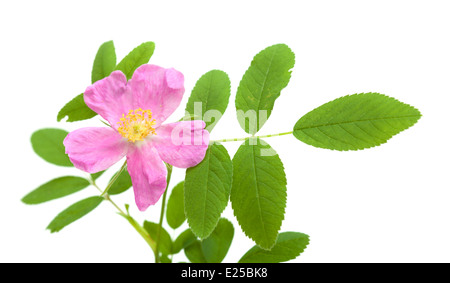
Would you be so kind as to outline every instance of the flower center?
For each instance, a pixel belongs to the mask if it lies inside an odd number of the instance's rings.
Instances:
[[[152,127],[156,124],[155,119],[152,119],[152,112],[149,110],[143,110],[140,108],[133,110],[129,110],[129,112],[125,117],[125,114],[122,114],[122,118],[117,123],[119,126],[117,130],[123,137],[127,138],[130,142],[141,141],[150,134],[156,135],[155,129]]]

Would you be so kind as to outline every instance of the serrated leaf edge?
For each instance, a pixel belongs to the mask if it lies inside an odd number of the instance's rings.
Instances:
[[[293,130],[293,134],[295,138],[301,141],[306,144],[319,148],[335,151],[358,151],[373,148],[381,145],[387,143],[390,139],[415,125],[419,121],[422,116],[421,112],[415,107],[409,104],[403,102],[395,98],[379,93],[371,92],[366,93],[358,93],[342,96],[321,105],[306,113],[298,120],[294,126]],[[321,142],[313,138],[305,132],[304,133],[303,129],[307,129],[318,128],[324,126],[329,126],[345,124],[368,121],[384,120],[402,118],[406,118],[409,117],[418,117],[416,121],[409,126],[404,129],[400,130],[398,133],[393,135],[389,138],[385,140],[380,138],[381,141],[372,146],[367,147],[363,147],[355,149],[345,149],[341,150],[337,149],[331,149],[327,147],[323,146],[314,145],[307,142],[299,138],[295,135],[295,131],[300,131],[311,138],[315,140],[321,145]],[[392,117],[373,119],[369,119],[357,120],[348,122],[340,123],[336,123],[319,125],[312,127],[308,127],[297,129],[296,130],[295,126],[302,118],[318,108],[323,106],[334,102],[337,100],[347,97],[362,94],[374,94],[383,96],[397,102],[414,110],[418,112],[418,115],[408,115],[404,116]],[[324,133],[322,133],[332,139],[336,139],[328,136]]]
[[[278,232],[277,236],[273,242],[273,244],[268,248],[262,246],[257,243],[251,236],[247,234],[247,232],[242,229],[241,223],[236,215],[236,214],[234,209],[232,205],[233,214],[235,217],[240,227],[242,232],[249,238],[259,247],[264,250],[268,251],[272,249],[276,243],[276,242],[278,238],[279,232]],[[285,205],[282,212],[282,215],[280,227],[279,226],[278,231],[281,229],[282,223],[285,219],[286,205]],[[287,200],[287,179],[285,175],[286,185],[286,197],[284,198],[285,204]],[[284,165],[281,159],[282,158],[279,158],[283,171],[285,171]],[[249,139],[253,138],[254,137],[250,137],[246,139],[245,140],[241,145],[245,144]],[[273,149],[273,147],[262,139],[261,138],[257,138],[257,140],[261,140],[265,142],[267,144]],[[279,157],[278,152],[277,155]]]
[[[186,208],[186,204],[184,207],[185,211],[186,219],[187,222],[189,227],[194,235],[200,239],[200,241],[209,237],[214,230],[218,223],[220,219],[223,212],[224,211],[222,211],[214,225],[214,227],[206,236],[202,237],[201,237],[195,233],[195,231],[191,228],[191,224],[188,217],[187,218]],[[228,197],[227,203],[224,208],[223,210],[225,210],[226,207],[230,201],[230,194]],[[231,176],[230,178],[232,183],[233,173],[233,167],[232,167],[231,168]],[[228,152],[225,147],[227,154],[231,161],[231,166],[232,166],[232,161],[231,157],[229,156]],[[221,145],[222,144],[218,142],[213,142],[213,143],[208,146],[215,144]],[[231,187],[230,190],[231,192]]]
[[[310,236],[306,234],[302,233],[300,234],[306,235],[307,239],[305,247],[299,252],[297,256],[291,257],[287,257],[287,259],[283,261],[279,261],[282,262],[286,262],[290,260],[292,260],[296,258],[302,254],[308,247],[310,243]],[[238,263],[241,263],[241,261],[251,249],[251,248],[239,259]],[[297,239],[289,239],[291,240],[283,241],[285,242],[294,241]],[[270,252],[270,250],[266,250],[262,249],[262,251]],[[258,254],[258,252],[257,252],[253,254]],[[288,232],[290,231],[285,231]],[[285,233],[284,231],[283,233]],[[295,233],[297,233],[296,231]]]

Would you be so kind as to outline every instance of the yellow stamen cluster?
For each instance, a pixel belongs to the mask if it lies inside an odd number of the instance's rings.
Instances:
[[[117,130],[123,137],[127,138],[130,142],[141,141],[150,134],[156,135],[155,129],[152,127],[156,124],[154,119],[152,119],[152,112],[149,110],[143,110],[139,108],[135,110],[129,110],[129,112],[126,116],[122,113],[122,117],[118,123],[119,126]]]

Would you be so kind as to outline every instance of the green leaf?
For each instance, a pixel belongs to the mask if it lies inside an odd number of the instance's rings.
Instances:
[[[196,240],[195,242],[185,248],[184,251],[186,256],[192,264],[193,263],[205,263],[207,262],[202,250],[201,243],[199,240]]]
[[[172,254],[172,246],[173,244],[171,238],[169,234],[164,228],[165,227],[161,227],[160,235],[159,240],[160,238],[159,250],[161,253],[167,255]],[[153,223],[154,222],[145,221],[143,226],[144,228],[155,241],[157,241],[158,237],[159,224]]]
[[[294,127],[293,133],[296,138],[310,145],[321,148],[345,151],[348,150],[358,150],[377,146],[384,143],[393,136],[415,124],[421,116],[420,112],[412,106],[401,102],[391,97],[376,93],[361,93],[342,97],[327,103],[311,111],[298,120]]]
[[[72,205],[57,215],[53,220],[47,227],[52,233],[59,231],[68,225],[79,219],[87,214],[93,210],[102,202],[104,198],[99,196],[93,196],[80,201]]]
[[[234,213],[242,229],[248,237],[254,240],[257,245],[264,249],[271,249],[275,243],[284,216],[286,204],[286,178],[283,165],[277,153],[265,142],[257,138],[249,138],[238,149],[233,159],[233,180],[231,193],[230,197]]]
[[[104,43],[100,46],[95,58],[92,71],[91,78],[93,83],[106,77],[109,76],[116,66],[116,58],[115,49],[113,41],[109,41]]]
[[[98,179],[106,170],[102,171],[96,173],[90,174],[92,178],[94,181]]]
[[[75,97],[62,108],[59,112],[57,116],[57,122],[61,121],[64,117],[68,116],[67,122],[72,122],[84,120],[89,119],[96,116],[97,113],[90,109],[86,104],[84,100],[83,93]]]
[[[254,57],[251,65],[245,73],[238,87],[236,97],[235,103],[237,111],[237,116],[240,126],[248,133],[253,135],[260,130],[271,114],[275,101],[280,95],[281,90],[285,88],[289,82],[291,75],[291,71],[295,62],[295,55],[287,45],[283,44],[278,44],[269,47],[263,50]]]
[[[119,176],[109,189],[108,192],[109,195],[116,195],[124,192],[128,190],[132,185],[131,178],[127,170],[122,170],[121,174]],[[111,180],[115,177],[118,172],[116,172],[111,178]]]
[[[288,261],[294,259],[302,253],[306,248],[309,243],[309,237],[308,235],[296,232],[284,232],[279,234],[278,238],[274,247],[269,251],[262,249],[257,246],[252,247],[239,261],[239,263],[278,263]]]
[[[196,83],[186,106],[186,112],[191,116],[205,121],[207,129],[210,133],[224,113],[228,105],[229,99],[231,92],[231,85],[229,77],[225,72],[218,70],[212,70],[203,75]]]
[[[167,210],[166,215],[168,224],[171,228],[175,229],[181,226],[185,222],[186,218],[184,211],[184,181],[182,181],[173,188],[167,204]]]
[[[164,254],[163,253],[160,257],[161,264],[162,263],[172,263],[171,257],[170,259],[168,256],[169,255]]]
[[[116,66],[115,70],[119,70],[123,72],[126,76],[128,80],[131,78],[135,70],[140,66],[149,62],[150,59],[153,54],[156,45],[152,42],[145,42],[140,45],[134,49],[121,61]]]
[[[58,178],[54,179],[40,186],[36,189],[25,196],[22,200],[26,204],[39,204],[45,202],[63,197],[74,193],[79,191],[89,186],[91,184],[85,179],[80,177],[70,176],[65,176]]]
[[[68,156],[65,152],[63,141],[69,132],[60,129],[52,128],[46,128],[34,132],[31,137],[31,141],[32,147],[36,154],[48,162],[56,165],[70,167],[74,167],[70,160]]]
[[[94,62],[91,77],[92,84],[110,75],[111,72],[115,69],[116,65],[116,58],[115,49],[113,41],[109,41],[102,44],[99,49],[96,55]],[[57,122],[61,121],[66,115],[68,118],[67,122],[71,122],[84,120],[89,119],[96,116],[98,114],[90,109],[86,104],[83,97],[83,93],[74,98],[63,107],[59,112],[57,116]]]
[[[232,164],[227,151],[220,143],[210,144],[203,161],[196,166],[189,168],[186,172],[184,192],[185,210],[186,216],[190,227],[195,235],[202,239],[206,238],[215,228],[221,214],[227,205],[231,189],[232,173]]]
[[[203,253],[207,262],[210,263],[218,263],[222,262],[228,252],[230,246],[234,235],[234,228],[231,222],[224,218],[221,218],[218,223],[215,229],[208,238],[204,239],[201,243]]]
[[[197,241],[197,237],[194,235],[190,229],[187,229],[181,233],[176,239],[173,244],[173,246],[172,253],[175,254],[179,253],[182,249],[184,249],[190,245]]]

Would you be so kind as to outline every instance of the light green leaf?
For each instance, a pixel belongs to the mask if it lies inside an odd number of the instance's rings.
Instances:
[[[128,190],[132,185],[131,178],[127,170],[122,170],[121,174],[119,176],[112,185],[108,191],[109,196],[110,195],[116,195],[124,192]],[[118,172],[117,172],[111,177],[111,181],[113,179]]]
[[[70,160],[68,156],[65,152],[63,141],[69,132],[60,129],[52,128],[46,128],[34,132],[31,137],[31,142],[34,152],[39,156],[48,162],[56,165],[70,167],[74,167]]]
[[[182,249],[184,249],[195,242],[196,240],[197,242],[197,237],[194,235],[190,229],[187,229],[181,233],[176,239],[173,244],[173,246],[172,253],[175,254],[179,253]]]
[[[102,171],[96,173],[90,174],[92,178],[94,181],[98,179],[106,170]]]
[[[103,197],[93,196],[80,201],[72,205],[57,215],[53,220],[47,227],[52,233],[59,231],[68,225],[79,219],[87,214],[96,208],[104,199]]]
[[[92,71],[91,78],[93,84],[97,81],[109,76],[116,66],[116,58],[115,49],[113,41],[109,41],[104,43],[100,46],[95,58]]]
[[[61,121],[64,117],[68,116],[67,122],[72,122],[84,120],[89,119],[96,116],[97,113],[90,109],[86,104],[84,100],[83,93],[75,97],[62,108],[59,112],[57,116],[57,122]]]
[[[309,243],[309,237],[308,235],[296,232],[284,232],[279,234],[278,238],[274,247],[269,251],[262,249],[257,246],[252,247],[239,261],[239,263],[276,263],[285,262],[294,259],[302,253],[306,248]]]
[[[234,213],[242,229],[247,236],[254,240],[257,245],[264,249],[271,249],[275,243],[284,216],[286,204],[286,178],[283,165],[279,157],[273,148],[264,141],[257,138],[249,138],[238,149],[233,159],[233,180],[230,198]]]
[[[235,102],[239,124],[246,132],[253,135],[260,130],[271,114],[275,101],[280,95],[281,90],[285,88],[289,82],[291,75],[291,70],[294,66],[295,60],[295,55],[287,45],[283,44],[278,44],[269,47],[263,50],[254,57],[250,67],[245,73],[239,85],[236,96]]]
[[[202,250],[205,258],[208,263],[218,263],[222,262],[228,252],[230,246],[234,235],[234,228],[231,222],[224,218],[221,218],[218,223],[216,227],[209,237],[205,239],[201,242]]]
[[[80,177],[72,176],[64,176],[52,180],[40,186],[36,189],[25,196],[22,200],[25,204],[39,204],[45,202],[63,197],[74,193],[79,191],[89,186],[91,184],[85,179]]]
[[[196,166],[189,168],[186,172],[184,192],[185,210],[186,216],[190,227],[195,235],[202,239],[206,238],[214,229],[219,219],[221,214],[227,205],[230,193],[232,176],[232,164],[227,151],[221,144],[216,143],[210,145],[206,153],[203,161]]]
[[[186,219],[184,208],[184,181],[182,181],[173,188],[167,204],[167,210],[166,215],[168,224],[171,228],[175,229],[179,227],[183,224]]]
[[[205,121],[207,129],[210,133],[224,113],[228,105],[230,94],[231,85],[229,77],[225,72],[218,70],[212,70],[203,75],[196,83],[186,106],[186,112],[195,119],[199,119]]]
[[[172,262],[171,258],[167,257],[169,256],[165,254],[162,254],[160,258],[160,262],[163,263],[172,263]]]
[[[126,76],[128,80],[131,78],[135,70],[140,66],[149,62],[150,59],[153,54],[156,45],[152,42],[145,42],[140,45],[134,49],[121,61],[116,66],[115,70],[119,70],[123,72]]]
[[[202,250],[201,243],[199,240],[195,240],[194,243],[191,244],[184,249],[185,254],[191,263],[205,263],[207,262],[204,255]]]
[[[293,133],[296,138],[308,144],[316,147],[343,151],[350,150],[358,150],[377,146],[384,143],[393,136],[415,124],[421,116],[420,112],[412,106],[401,102],[391,97],[376,93],[361,93],[342,97],[327,103],[311,111],[298,120],[294,127]]]
[[[159,250],[161,253],[167,255],[172,254],[172,246],[173,244],[171,238],[169,234],[164,228],[165,227],[161,227],[159,239],[160,239]],[[143,226],[144,228],[155,241],[157,241],[158,237],[159,224],[153,223],[154,222],[145,221]]]

